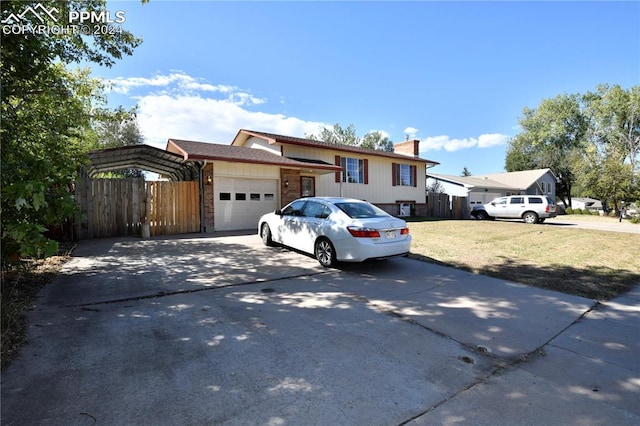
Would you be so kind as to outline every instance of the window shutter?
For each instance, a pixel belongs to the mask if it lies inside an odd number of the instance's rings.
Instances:
[[[368,184],[368,159],[364,159],[364,184]]]
[[[413,187],[417,187],[417,166],[411,166],[412,170],[413,178]]]
[[[341,171],[337,171],[335,174],[335,182],[338,183],[341,181]],[[341,157],[337,155],[335,157],[335,165],[340,166],[341,166]]]
[[[396,169],[397,171],[397,165],[396,163],[392,163],[392,186],[397,186],[397,174]]]

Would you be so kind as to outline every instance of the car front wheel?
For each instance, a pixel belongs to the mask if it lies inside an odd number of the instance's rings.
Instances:
[[[268,224],[264,223],[261,227],[260,233],[263,243],[267,246],[273,246],[275,245],[273,241],[271,232],[269,227]]]
[[[522,217],[524,222],[530,224],[534,224],[538,222],[538,217],[536,213],[532,212],[526,212]]]
[[[336,254],[335,249],[333,245],[329,239],[325,238],[321,238],[316,242],[315,247],[315,256],[321,265],[325,267],[329,267],[333,266],[336,262]]]

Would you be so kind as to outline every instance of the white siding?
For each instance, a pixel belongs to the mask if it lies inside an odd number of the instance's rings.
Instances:
[[[373,203],[394,203],[399,200],[414,200],[418,203],[424,203],[426,199],[425,194],[426,190],[425,179],[426,170],[425,163],[413,161],[411,157],[399,159],[391,158],[368,156],[357,153],[351,153],[313,148],[293,146],[285,146],[284,151],[285,156],[320,160],[335,165],[335,156],[363,159],[368,159],[368,184],[362,184],[342,182],[336,183],[334,173],[317,176],[316,181],[316,196],[343,196],[366,200]],[[392,163],[413,165],[417,167],[417,187],[392,186]]]
[[[254,164],[250,163],[230,162],[222,162],[216,161],[214,164],[214,176],[219,177],[234,177],[259,178],[280,179],[280,174],[279,167]]]

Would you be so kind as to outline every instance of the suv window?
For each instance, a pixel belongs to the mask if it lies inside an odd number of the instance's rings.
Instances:
[[[529,203],[532,204],[543,204],[542,198],[536,197],[529,197]]]
[[[507,198],[505,197],[501,197],[503,198],[498,198],[494,200],[493,200],[491,204],[501,205],[506,204],[507,204]]]
[[[524,202],[524,197],[512,197],[510,200],[510,204],[523,204]]]

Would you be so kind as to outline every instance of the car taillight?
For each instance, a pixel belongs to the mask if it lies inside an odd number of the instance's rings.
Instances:
[[[550,207],[548,204],[545,209],[545,212],[548,213],[549,213],[550,209]]]
[[[357,238],[379,238],[380,236],[379,231],[371,228],[361,227],[347,227],[347,229],[351,235]]]
[[[400,235],[405,235],[409,234],[409,228],[402,228],[400,233],[402,234]]]

